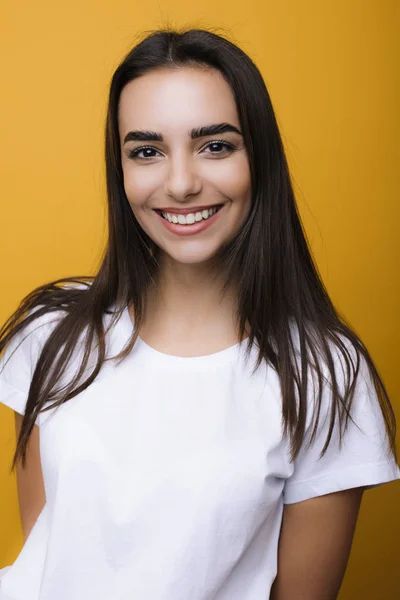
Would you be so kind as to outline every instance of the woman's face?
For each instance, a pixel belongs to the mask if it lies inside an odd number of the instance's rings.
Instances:
[[[250,168],[231,88],[216,69],[185,68],[161,69],[144,75],[128,83],[121,93],[119,108],[119,128],[125,192],[137,221],[156,245],[174,261],[189,264],[204,262],[212,258],[216,251],[234,237],[246,219],[251,205]],[[214,207],[222,207],[215,213],[202,212]]]

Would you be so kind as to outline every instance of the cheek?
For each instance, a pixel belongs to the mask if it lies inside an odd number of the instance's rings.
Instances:
[[[152,194],[156,187],[156,179],[150,169],[145,169],[141,170],[133,168],[126,168],[123,170],[124,180],[124,189],[129,202],[133,208],[141,206]]]
[[[233,200],[245,201],[249,199],[251,195],[251,182],[250,171],[247,159],[243,156],[239,156],[234,160],[225,162],[215,175],[214,182],[219,188],[223,195]]]

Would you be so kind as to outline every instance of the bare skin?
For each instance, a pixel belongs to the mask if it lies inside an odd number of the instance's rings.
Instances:
[[[162,352],[183,356],[197,356],[217,352],[238,342],[234,318],[236,307],[236,290],[231,288],[221,301],[222,272],[216,278],[210,262],[220,246],[232,239],[248,216],[251,202],[250,166],[240,129],[238,114],[230,86],[216,70],[191,68],[157,70],[129,83],[122,91],[119,110],[119,123],[125,192],[136,218],[141,226],[160,249],[160,267],[157,288],[149,289],[145,320],[140,335],[147,343]],[[153,209],[162,209],[166,207],[187,208],[224,204],[224,211],[218,220],[206,230],[190,236],[179,236],[166,229]],[[192,129],[220,123],[232,124],[237,130],[194,138],[189,135]],[[163,136],[163,141],[123,141],[128,132],[137,130],[157,132]],[[133,158],[128,153],[143,146],[149,148]]]

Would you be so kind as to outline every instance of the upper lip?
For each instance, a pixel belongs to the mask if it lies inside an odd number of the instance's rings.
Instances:
[[[215,204],[204,206],[196,206],[187,208],[165,207],[152,209],[155,210],[159,210],[166,213],[170,213],[186,215],[187,214],[198,212],[212,208],[212,207],[221,206],[221,202],[220,204]]]

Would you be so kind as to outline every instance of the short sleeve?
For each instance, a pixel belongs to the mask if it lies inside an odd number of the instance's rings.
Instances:
[[[336,421],[329,447],[321,459],[320,454],[327,438],[330,420],[330,407],[331,391],[328,385],[324,386],[322,397],[321,422],[318,426],[317,434],[313,443],[308,445],[314,425],[308,425],[302,447],[293,464],[294,468],[291,476],[286,479],[283,494],[284,503],[289,504],[326,494],[361,486],[367,489],[400,479],[400,470],[389,450],[389,442],[381,409],[374,385],[365,359],[361,355],[359,370],[350,413],[355,423],[350,418],[342,437],[342,444],[339,449],[339,436],[338,425]],[[344,359],[336,356],[335,369],[340,390],[344,390]],[[354,350],[352,357],[354,362],[355,356]]]
[[[24,414],[30,386],[35,367],[45,340],[45,336],[49,329],[48,316],[43,317],[41,316],[33,321],[14,336],[6,347],[0,357],[0,402],[22,415]],[[38,414],[35,424],[41,426],[44,421],[48,416],[50,411]]]

